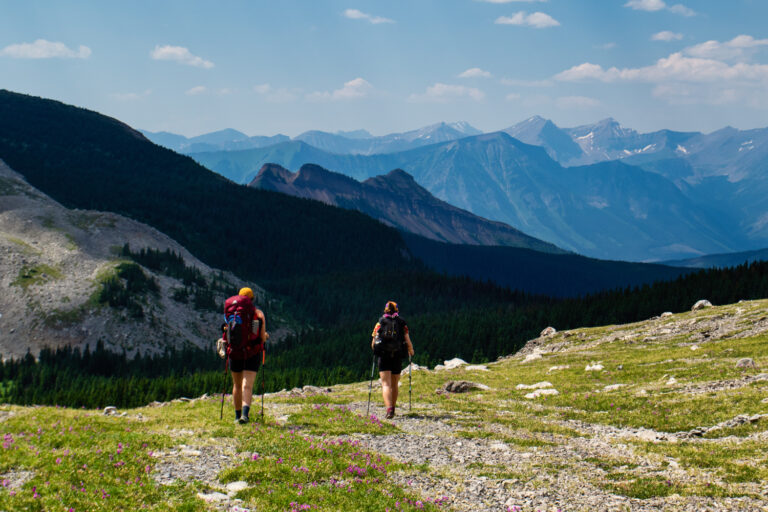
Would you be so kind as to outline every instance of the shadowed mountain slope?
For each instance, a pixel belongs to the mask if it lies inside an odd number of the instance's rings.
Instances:
[[[305,164],[295,174],[275,164],[266,164],[249,186],[317,200],[344,208],[358,210],[397,228],[435,240],[460,244],[513,246],[554,253],[565,252],[552,245],[533,238],[503,223],[490,221],[450,205],[436,198],[417,184],[409,174],[399,169],[390,172],[386,175],[370,178],[361,183],[353,179],[312,164]]]

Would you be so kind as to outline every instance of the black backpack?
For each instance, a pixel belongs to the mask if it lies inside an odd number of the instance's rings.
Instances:
[[[380,326],[374,344],[374,353],[379,356],[386,356],[391,358],[398,357],[402,357],[403,350],[405,343],[404,321],[398,317],[383,316],[378,322]]]

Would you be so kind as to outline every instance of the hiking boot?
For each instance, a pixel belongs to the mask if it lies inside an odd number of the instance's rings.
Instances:
[[[249,420],[248,416],[241,416],[238,421],[239,424],[246,424],[250,421]]]
[[[385,417],[385,419],[390,419],[394,418],[395,414],[395,408],[393,407],[388,407],[387,410]]]

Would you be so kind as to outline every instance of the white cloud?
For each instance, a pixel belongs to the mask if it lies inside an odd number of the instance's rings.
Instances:
[[[136,93],[132,92],[128,93],[113,93],[108,96],[119,101],[134,101],[146,97],[150,95],[152,91],[149,89],[141,93]]]
[[[495,20],[495,24],[509,25],[526,26],[537,28],[547,28],[561,25],[560,23],[546,13],[536,12],[528,14],[524,11],[520,11],[510,17],[506,16],[501,16]]]
[[[475,101],[481,101],[485,96],[483,92],[476,88],[440,83],[436,83],[426,88],[425,94],[413,94],[409,97],[409,101],[416,102],[435,102],[442,103],[449,102],[453,100],[469,98]]]
[[[92,54],[90,47],[80,45],[77,50],[72,49],[61,42],[53,42],[42,39],[38,39],[32,43],[21,43],[9,45],[0,50],[0,56],[23,59],[71,58],[86,59]]]
[[[768,39],[756,39],[748,35],[739,35],[730,41],[722,42],[712,40],[684,49],[685,53],[695,57],[706,58],[710,58],[722,60],[747,60],[760,46],[768,46]]]
[[[368,82],[362,78],[356,78],[345,83],[342,88],[329,92],[314,92],[306,96],[306,99],[312,101],[340,101],[344,100],[357,99],[365,97],[373,90],[373,86]]]
[[[596,45],[595,48],[603,50],[609,50],[614,48],[618,45],[614,42],[608,42],[600,45]]]
[[[195,86],[186,91],[185,94],[192,96],[202,94],[206,92],[207,92],[207,88],[204,86]]]
[[[561,108],[574,109],[582,109],[593,108],[600,105],[600,101],[593,98],[581,96],[567,96],[557,98],[556,101],[557,106]]]
[[[482,70],[481,68],[470,68],[458,75],[459,77],[464,78],[474,78],[476,77],[489,78],[493,76],[490,72]]]
[[[550,87],[554,85],[554,82],[551,80],[529,80],[509,79],[505,78],[500,80],[503,85],[525,87]]]
[[[629,0],[624,6],[637,10],[650,11],[657,11],[665,9],[667,6],[663,0]]]
[[[599,65],[591,63],[585,63],[575,66],[556,75],[555,80],[570,82],[587,81],[599,81],[607,83],[649,83],[655,86],[652,92],[654,97],[676,104],[687,103],[721,104],[739,101],[750,105],[755,103],[755,98],[765,98],[768,85],[768,65],[739,62],[732,64],[719,60],[686,56],[683,52],[677,52],[648,66],[636,68],[621,68],[613,67],[606,69]],[[742,44],[751,47],[757,44],[756,40],[740,39],[734,45]]]
[[[214,63],[204,59],[191,53],[186,47],[166,45],[164,46],[157,45],[150,53],[151,58],[155,60],[168,60],[177,62],[181,64],[209,69],[214,67]]]
[[[373,24],[390,23],[394,23],[394,20],[382,17],[372,15],[368,14],[356,9],[346,9],[343,14],[344,17],[351,19],[356,19],[365,20]]]
[[[682,40],[683,36],[682,34],[669,31],[662,31],[652,35],[651,38],[652,41],[658,41],[669,42],[678,40]]]
[[[629,0],[624,6],[635,10],[639,10],[651,12],[665,10],[688,17],[697,15],[695,11],[681,4],[667,5],[664,0]]]
[[[692,9],[685,6],[681,4],[675,4],[677,5],[670,6],[669,9],[672,13],[680,14],[687,17],[691,17],[696,16],[696,12]]]
[[[605,69],[598,65],[590,63],[584,63],[557,74],[555,78],[561,81],[573,81],[596,80],[604,82],[629,81],[640,82],[656,82],[671,81],[694,82],[717,82],[731,80],[768,80],[768,65],[739,63],[732,65],[717,60],[686,57],[680,51],[665,58],[659,59],[654,65],[638,68],[627,68],[621,69],[614,67]]]

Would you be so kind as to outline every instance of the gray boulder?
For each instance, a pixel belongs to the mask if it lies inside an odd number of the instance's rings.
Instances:
[[[737,368],[756,368],[756,364],[752,358],[740,358],[736,365]]]
[[[465,393],[471,390],[476,389],[486,390],[490,388],[485,385],[468,381],[449,381],[445,383],[442,389],[438,390],[438,392],[456,393]]]
[[[702,300],[704,299],[697,301],[693,306],[691,311],[695,311],[711,307],[714,306],[707,300]]]
[[[549,326],[540,332],[540,337],[548,337],[553,335],[557,333],[556,329],[553,327]]]

